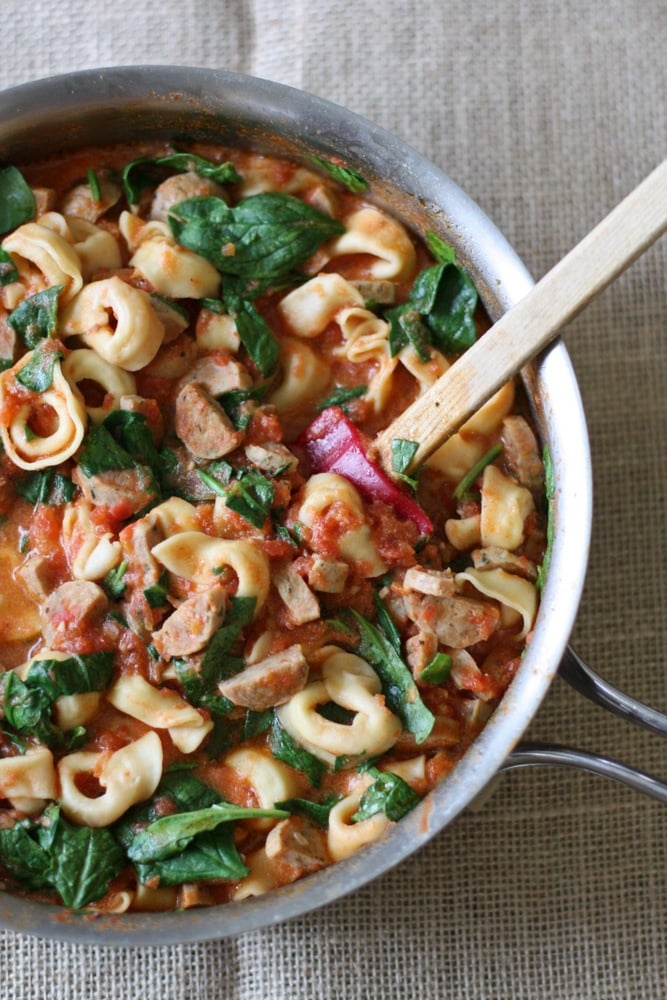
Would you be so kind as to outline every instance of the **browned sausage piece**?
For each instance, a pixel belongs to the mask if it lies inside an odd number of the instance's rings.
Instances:
[[[108,602],[103,589],[94,582],[82,580],[73,580],[62,584],[49,596],[40,611],[43,637],[47,645],[55,649],[65,649],[71,634],[79,635],[83,628],[95,627],[99,624],[108,607]]]
[[[220,458],[237,448],[243,440],[243,433],[235,429],[223,409],[203,387],[195,383],[187,383],[180,391],[176,399],[175,410],[175,429],[178,436],[187,447],[191,454],[198,458],[210,460]]]
[[[298,870],[298,877],[316,871],[328,864],[325,833],[304,816],[294,815],[277,824],[268,834],[265,845],[266,855],[272,860],[286,864]]]
[[[528,488],[535,494],[542,495],[544,490],[544,468],[536,438],[526,419],[519,415],[509,415],[503,420],[501,434],[504,458],[509,468],[514,474],[522,485]]]
[[[500,612],[496,607],[471,598],[458,595],[450,597],[441,597],[413,592],[406,594],[404,600],[408,617],[424,631],[435,633],[440,643],[456,649],[461,649],[487,639],[499,624]]]
[[[186,600],[172,613],[158,632],[153,633],[153,642],[159,653],[166,659],[188,655],[203,650],[224,620],[225,590],[219,585],[215,585],[207,591],[195,594]]]
[[[222,694],[235,704],[256,711],[260,711],[283,704],[304,687],[308,676],[308,665],[300,645],[296,644],[249,667],[234,676],[221,682],[218,687]]]
[[[94,506],[105,506],[117,512],[124,519],[139,512],[156,498],[157,494],[151,473],[146,467],[135,467],[127,469],[103,471],[88,478],[78,466],[73,470],[72,479],[81,488],[86,500]]]
[[[168,178],[156,188],[153,197],[150,214],[150,219],[166,222],[170,210],[180,202],[195,196],[215,196],[225,199],[224,189],[214,181],[201,177],[191,170]]]
[[[252,380],[249,374],[240,362],[233,358],[227,358],[223,356],[207,356],[196,361],[183,378],[183,382],[195,382],[207,390],[211,395],[216,396],[233,390],[249,388],[252,384]]]

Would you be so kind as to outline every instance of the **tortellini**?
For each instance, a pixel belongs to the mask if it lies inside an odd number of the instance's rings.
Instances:
[[[98,423],[105,419],[111,410],[119,408],[122,395],[133,395],[136,391],[135,377],[129,372],[107,361],[95,350],[85,348],[72,350],[62,363],[62,371],[69,383],[73,386],[85,381],[102,388],[105,394],[105,406],[86,405],[87,414],[93,422]]]
[[[183,753],[190,753],[197,749],[211,730],[213,723],[202,715],[175,691],[169,688],[157,688],[138,675],[120,677],[107,695],[108,701],[118,710],[137,719],[154,728],[167,730],[175,746]]]
[[[131,806],[148,798],[155,790],[162,775],[163,758],[162,747],[159,736],[152,731],[112,753],[89,751],[81,751],[65,755],[58,763],[57,770],[61,788],[61,800],[63,813],[72,821],[95,828],[106,827],[122,816]],[[80,787],[82,776],[93,777],[103,790],[101,794],[87,795]]]
[[[346,232],[328,245],[329,259],[354,254],[364,254],[375,258],[370,267],[370,274],[373,279],[409,280],[414,277],[417,265],[416,251],[406,231],[399,222],[377,208],[366,206],[355,211],[345,219]]]
[[[284,338],[281,350],[282,382],[268,399],[280,414],[296,411],[306,403],[313,400],[325,387],[329,378],[329,369],[308,345],[294,338]]]
[[[145,367],[156,355],[164,338],[164,328],[157,316],[147,292],[133,287],[116,276],[112,276],[86,285],[63,312],[59,325],[59,332],[64,339],[75,335],[110,364],[131,372]]]
[[[16,376],[33,359],[33,352],[29,352],[13,367],[0,375],[0,408],[11,406],[10,397],[14,396],[17,405],[13,406],[11,420],[0,422],[0,432],[6,455],[20,468],[26,470],[39,470],[62,463],[73,455],[82,443],[86,427],[86,408],[78,390],[69,383],[62,370],[61,362],[56,359],[53,363],[53,373],[50,387],[41,392],[28,391],[23,386],[17,395]]]
[[[270,581],[270,571],[267,557],[259,546],[243,539],[231,540],[211,537],[199,531],[183,531],[166,539],[152,548],[152,554],[169,572],[202,586],[211,585],[226,565],[235,572],[238,579],[237,596],[242,597],[252,597],[256,599],[256,614],[260,611],[268,596]]]
[[[177,244],[171,235],[169,228],[164,222],[154,221],[139,227],[136,218],[124,212],[120,224],[130,246],[137,245],[129,264],[134,267],[147,279],[158,294],[175,298],[216,298],[220,287],[220,276],[214,266],[201,256]]]
[[[276,710],[282,725],[298,743],[332,767],[338,758],[350,757],[360,760],[383,753],[393,745],[401,731],[401,722],[386,706],[381,695],[381,683],[375,671],[360,657],[342,650],[333,649],[322,665],[322,679],[314,681]],[[317,711],[318,707],[331,701],[355,713],[349,725],[336,722],[326,718]]]
[[[80,261],[75,250],[63,236],[49,228],[36,222],[25,223],[2,241],[2,247],[16,263],[21,280],[29,287],[31,292],[54,286],[63,286],[59,296],[62,303],[70,301],[82,288],[83,280]],[[37,272],[37,287],[32,287],[31,269]]]
[[[316,517],[322,514],[335,503],[340,504],[361,522],[363,521],[363,507],[360,495],[354,486],[346,479],[334,473],[321,473],[310,477],[305,488],[299,512],[299,520],[307,526],[312,528]],[[364,522],[358,526],[342,532],[338,539],[338,546],[341,557],[362,567],[364,574],[369,577],[381,576],[386,570],[386,564],[381,558],[373,541],[371,531],[368,524]]]

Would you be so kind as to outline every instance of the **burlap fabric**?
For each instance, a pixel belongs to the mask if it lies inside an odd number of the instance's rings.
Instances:
[[[667,131],[667,7],[664,0],[468,0],[355,3],[350,0],[177,0],[145,0],[141,3],[3,0],[0,45],[0,83],[3,87],[60,71],[113,64],[164,63],[224,67],[288,83],[344,104],[400,135],[444,168],[494,218],[536,276],[542,274],[665,155]],[[0,996],[6,1000],[247,1000],[259,998],[423,998],[427,1000],[557,1000],[667,997],[667,811],[612,783],[571,772],[523,772],[505,776],[484,808],[463,817],[399,869],[337,904],[281,927],[224,942],[122,951],[45,942],[7,932],[0,935]],[[665,645],[666,563],[667,299],[665,291],[667,244],[663,239],[576,322],[567,337],[587,409],[595,468],[596,512],[589,576],[575,635],[578,650],[607,677],[658,707],[667,708]],[[585,704],[557,679],[531,729],[531,736],[607,751],[667,778],[664,743]]]

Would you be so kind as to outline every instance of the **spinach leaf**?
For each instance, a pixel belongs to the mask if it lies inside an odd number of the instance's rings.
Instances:
[[[263,376],[267,377],[273,374],[277,366],[279,358],[279,347],[278,342],[267,323],[247,298],[243,298],[229,282],[222,291],[226,310],[235,323],[241,342]]]
[[[134,467],[135,463],[133,458],[122,446],[117,443],[115,438],[103,423],[92,428],[86,436],[83,447],[78,458],[78,464],[85,476],[89,478],[107,471],[128,469]]]
[[[8,232],[29,221],[34,218],[36,211],[35,199],[32,191],[19,170],[13,166],[8,166],[0,170],[0,235]]]
[[[54,285],[31,296],[19,304],[7,318],[8,323],[28,348],[32,349],[36,347],[42,339],[52,336],[56,330],[58,307],[58,297],[65,285]]]
[[[431,356],[432,337],[419,312],[408,303],[387,311],[385,315],[390,324],[389,340],[390,352],[393,358],[409,343],[413,346],[420,361],[427,362]]]
[[[73,654],[64,660],[48,659],[38,659],[33,661],[26,675],[25,682],[27,687],[41,689],[52,702],[60,696],[106,690],[113,676],[113,664],[114,654],[110,652],[98,652],[87,654]]]
[[[272,483],[268,479],[255,469],[242,470],[237,481],[232,484],[226,495],[226,506],[258,528],[262,529],[266,520],[269,515],[275,494],[275,489]]]
[[[124,578],[128,565],[127,561],[123,561],[108,572],[102,581],[102,586],[107,596],[113,600],[118,600],[123,594],[126,588],[126,582]]]
[[[448,244],[433,231],[427,229],[426,236],[426,241],[428,249],[438,263],[453,263],[456,257],[455,252],[452,247]]]
[[[214,493],[223,497],[227,496],[227,487],[234,477],[236,471],[230,463],[220,460],[209,464],[206,470],[199,468],[197,474],[204,484]]]
[[[363,794],[360,801],[358,810],[352,816],[352,822],[360,822],[382,811],[390,821],[397,821],[418,804],[420,800],[419,795],[399,776],[390,772],[382,772],[372,769],[371,773],[376,774],[376,780]]]
[[[193,660],[172,660],[179,681],[183,686],[188,701],[196,707],[205,707],[215,719],[226,716],[234,707],[231,701],[219,693],[217,686],[220,681],[234,675],[243,669],[244,662],[240,657],[230,655],[232,649],[240,636],[242,629],[252,621],[256,604],[256,598],[233,597],[226,616],[225,623],[214,635],[208,645],[200,662]]]
[[[327,827],[330,813],[335,804],[343,798],[340,794],[330,793],[319,802],[297,797],[288,799],[275,804],[277,808],[286,810],[292,814],[302,815],[310,819],[323,828]]]
[[[32,688],[22,681],[14,671],[9,671],[0,678],[0,705],[8,725],[22,735],[34,735],[39,741],[53,749],[63,744],[63,735],[51,721],[50,716],[53,702],[46,692],[36,687]]]
[[[399,658],[401,654],[401,639],[397,628],[384,602],[380,596],[379,592],[375,590],[373,595],[377,613],[378,622],[385,636],[390,641]]]
[[[53,865],[49,880],[53,887],[60,895],[65,906],[78,909],[101,897],[107,892],[109,884],[122,870],[126,863],[123,852],[110,831],[105,828],[94,828],[72,825],[60,815],[58,805],[48,808],[46,815],[51,818],[51,829],[47,833],[41,827],[38,836],[43,846],[48,843],[48,852]]]
[[[317,412],[321,412],[325,409],[331,406],[338,406],[347,414],[346,404],[353,399],[362,397],[367,392],[367,385],[361,385],[353,387],[346,387],[337,385],[332,393],[324,400],[317,405]]]
[[[128,857],[134,862],[147,862],[164,860],[182,851],[197,835],[210,832],[221,824],[248,818],[285,818],[288,814],[285,810],[248,808],[220,801],[206,808],[164,816],[151,823],[141,831],[137,832],[127,850]]]
[[[87,434],[78,459],[78,464],[85,476],[91,477],[104,472],[136,468],[143,471],[150,484],[151,493],[157,494],[167,491],[171,495],[174,491],[167,488],[168,478],[173,468],[175,459],[169,449],[156,450],[149,426],[143,414],[120,410],[113,410],[102,423],[92,428]]]
[[[0,247],[0,287],[4,286],[13,282],[17,281],[19,277],[19,273],[9,253]]]
[[[340,183],[353,193],[361,193],[368,190],[369,184],[362,175],[358,172],[337,162],[310,155],[309,159],[327,173],[327,174]]]
[[[540,593],[545,585],[551,557],[554,535],[554,501],[556,485],[553,462],[550,450],[545,446],[543,450],[543,462],[545,473],[545,495],[547,503],[547,527],[546,531],[547,541],[546,549],[543,560],[539,568],[536,585]]]
[[[142,884],[158,878],[160,886],[175,886],[187,882],[193,882],[212,879],[236,881],[248,875],[250,870],[244,863],[239,853],[234,840],[234,828],[232,823],[222,825],[216,830],[196,836],[180,853],[162,860],[139,863],[135,865],[139,880]]]
[[[232,821],[224,821],[220,826],[194,834],[184,848],[177,848],[181,852],[163,858],[135,863],[140,881],[145,882],[158,877],[162,886],[177,885],[184,882],[215,878],[237,880],[249,874],[235,847]],[[140,837],[162,818],[155,804],[169,798],[178,811],[171,819],[205,813],[214,805],[225,806],[220,797],[212,788],[183,768],[178,767],[165,773],[152,799],[130,809],[115,826],[114,833],[127,852],[131,851],[139,830]],[[171,850],[174,839],[180,840],[185,828],[168,830],[158,828],[161,849]],[[138,850],[143,851],[151,841],[150,836],[140,841]]]
[[[437,652],[431,660],[421,671],[418,679],[422,682],[433,684],[441,684],[445,682],[451,670],[453,663],[452,657],[448,654],[441,652]]]
[[[218,164],[191,153],[175,152],[166,156],[154,158],[142,156],[130,161],[123,169],[121,177],[126,198],[130,206],[140,202],[141,193],[145,188],[156,186],[168,175],[168,168],[180,172],[193,172],[222,184],[229,183],[239,183],[241,179],[231,162]]]
[[[359,655],[375,669],[380,679],[388,707],[400,717],[406,729],[414,735],[417,743],[423,742],[431,732],[435,720],[432,714],[422,701],[411,673],[390,641],[372,624],[351,608],[351,613],[355,619],[360,636]]]
[[[32,504],[41,503],[48,505],[59,505],[71,501],[76,493],[76,487],[70,478],[51,469],[44,469],[29,473],[14,482],[15,493]]]
[[[258,711],[248,710],[244,720],[241,736],[241,741],[245,742],[250,739],[267,731],[271,726],[273,718],[273,709],[269,709],[262,711]]]
[[[270,748],[274,757],[303,772],[314,787],[319,787],[323,775],[327,770],[326,765],[311,753],[298,745],[289,734],[281,725],[278,717],[274,710],[269,739]]]
[[[474,317],[478,296],[474,285],[462,269],[453,260],[437,264],[422,271],[415,281],[407,302],[386,312],[385,317],[390,323],[389,343],[392,356],[396,355],[406,344],[411,343],[422,361],[428,361],[431,344],[448,354],[460,354],[475,342],[477,333]]]
[[[169,577],[166,568],[162,572],[157,582],[144,590],[143,593],[146,600],[151,608],[159,608],[164,606],[167,602],[167,597],[169,586]]]
[[[0,830],[0,862],[13,880],[25,890],[53,889],[58,892],[65,906],[78,909],[100,898],[107,892],[110,881],[120,873],[126,864],[121,848],[108,830],[77,826],[71,824],[60,815],[60,807],[54,804],[48,807],[40,822],[25,820],[15,823],[13,827]]]
[[[445,353],[460,354],[475,342],[477,333],[474,317],[478,296],[474,285],[462,269],[454,263],[443,263],[422,271],[414,283],[409,300],[414,309],[422,315],[425,325],[429,328],[435,345]]]
[[[419,447],[418,443],[410,440],[396,438],[392,440],[391,454],[392,452],[392,471],[403,481],[415,491],[419,482],[416,477],[412,477],[406,474],[406,469],[410,467],[411,462]]]
[[[458,483],[453,491],[453,496],[457,499],[464,497],[469,491],[471,487],[482,473],[486,466],[492,463],[502,452],[502,444],[498,442],[489,449],[480,458],[468,471]]]
[[[23,682],[14,671],[7,671],[0,679],[0,704],[8,725],[22,735],[33,735],[47,746],[58,747],[63,745],[63,733],[51,722],[51,711],[57,696],[104,690],[110,682],[112,675],[113,653],[94,653],[85,655],[75,654],[64,660],[44,659],[32,663]]]
[[[176,152],[156,159],[155,163],[159,166],[169,167],[179,172],[193,172],[202,177],[213,180],[220,184],[233,184],[243,181],[230,160],[220,163],[213,162],[195,154],[184,152]]]
[[[35,393],[41,393],[50,388],[53,382],[55,366],[58,361],[64,357],[62,351],[57,347],[55,342],[48,339],[41,339],[33,351],[30,358],[16,374],[16,380],[26,388]]]
[[[0,829],[0,863],[14,881],[25,890],[38,890],[51,887],[50,876],[53,864],[52,857],[37,842],[34,836],[35,825],[29,820],[23,820],[15,823],[12,827]]]
[[[161,457],[154,444],[152,434],[147,422],[146,418],[143,414],[125,410],[114,410],[105,418],[103,425],[118,441],[122,446],[135,460],[139,464],[147,466],[153,470],[159,470],[161,462]]]
[[[222,199],[211,197],[195,197],[179,203],[170,213],[169,222],[173,235],[180,244],[204,256],[224,275],[234,275],[248,279],[282,280],[304,264],[323,242],[344,232],[344,227],[339,221],[321,213],[296,197],[278,192],[267,192],[248,197],[231,209]]]
[[[250,388],[231,390],[220,394],[216,397],[227,415],[237,429],[246,430],[252,416],[252,410],[245,405],[250,401],[260,402],[265,398],[267,386],[261,385]]]
[[[98,176],[96,172],[92,167],[87,170],[87,179],[93,201],[97,203],[100,203],[102,199],[101,190]]]

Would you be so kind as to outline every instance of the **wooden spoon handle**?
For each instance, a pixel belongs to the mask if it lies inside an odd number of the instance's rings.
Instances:
[[[393,439],[406,439],[419,444],[410,466],[411,470],[420,465],[492,395],[555,338],[559,331],[667,229],[667,163],[666,159],[550,271],[528,293],[470,348],[421,396],[376,437],[370,453],[391,475],[392,469],[391,452]]]

